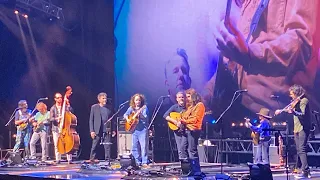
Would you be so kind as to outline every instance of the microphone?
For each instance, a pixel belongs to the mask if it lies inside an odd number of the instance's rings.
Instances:
[[[40,98],[37,100],[48,100],[50,98],[47,97],[43,97],[45,98]]]
[[[236,93],[248,92],[248,90],[246,89],[242,89],[244,90],[237,90]]]
[[[160,98],[170,98],[170,95],[166,95],[164,96],[160,96]]]
[[[130,101],[128,100],[123,103],[119,105],[119,107],[124,105]]]
[[[311,112],[314,114],[319,114],[319,112],[314,110]]]
[[[276,95],[272,95],[274,94],[270,95],[270,98],[279,98],[281,96]]]

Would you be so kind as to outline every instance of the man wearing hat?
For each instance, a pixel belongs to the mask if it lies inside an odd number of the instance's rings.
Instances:
[[[18,106],[19,110],[15,113],[15,124],[17,127],[16,139],[16,143],[13,149],[14,154],[19,152],[19,149],[23,141],[24,145],[26,158],[30,155],[29,146],[30,138],[32,129],[29,123],[29,119],[31,115],[31,111],[32,110],[28,109],[28,105],[26,100],[21,100],[18,102]]]
[[[259,142],[257,146],[257,149],[255,157],[255,163],[264,164],[269,164],[269,150],[271,135],[270,136],[270,131],[263,131],[263,129],[270,129],[271,126],[269,120],[269,119],[273,118],[270,115],[270,110],[266,108],[261,108],[259,112],[260,113],[255,113],[258,115],[260,122],[261,123],[257,126],[253,126],[249,121],[246,122],[246,126],[250,128],[253,132],[255,132],[259,133]]]

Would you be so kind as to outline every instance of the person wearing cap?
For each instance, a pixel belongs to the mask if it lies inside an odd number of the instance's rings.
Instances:
[[[16,141],[13,151],[14,153],[18,153],[19,151],[19,149],[22,143],[23,142],[25,150],[25,159],[29,157],[30,153],[29,146],[30,138],[32,129],[29,123],[29,119],[31,115],[31,111],[32,110],[28,109],[28,105],[26,100],[21,100],[18,102],[18,106],[19,110],[15,113],[15,125],[17,126]]]
[[[260,164],[269,164],[269,149],[271,137],[270,131],[264,131],[264,129],[270,129],[271,126],[269,120],[269,119],[273,118],[270,115],[270,110],[266,108],[261,108],[259,112],[260,113],[255,113],[257,114],[260,121],[260,123],[258,126],[254,126],[248,121],[246,122],[246,126],[250,128],[253,131],[259,133],[260,137],[259,138],[259,142],[257,146],[257,150],[255,156],[255,163]]]

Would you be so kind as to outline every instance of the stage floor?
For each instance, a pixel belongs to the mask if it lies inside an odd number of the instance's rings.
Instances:
[[[111,166],[107,166],[105,162],[100,162],[99,164],[93,165],[86,164],[82,161],[79,161],[74,164],[69,165],[66,163],[62,163],[58,165],[19,166],[7,167],[0,167],[0,180],[11,179],[22,179],[20,180],[29,179],[74,179],[79,180],[86,179],[95,180],[118,179],[189,179],[193,179],[181,175],[180,163],[159,163],[151,164],[149,168],[133,171],[131,171],[132,175],[128,176],[129,171],[125,170],[120,170],[120,166],[118,162],[112,162]],[[245,165],[223,165],[223,172],[237,179],[249,174],[249,168]],[[206,175],[206,179],[215,179],[215,176],[221,172],[220,164],[208,163],[201,163],[201,169]],[[272,168],[273,176],[274,180],[286,179],[285,168]],[[320,179],[320,169],[312,169],[312,179]],[[293,180],[295,175],[289,174],[289,179]]]

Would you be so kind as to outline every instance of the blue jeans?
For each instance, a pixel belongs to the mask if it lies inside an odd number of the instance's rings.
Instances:
[[[255,157],[255,163],[264,164],[269,164],[269,151],[270,141],[260,141],[258,145],[257,146],[257,151]]]
[[[187,140],[185,133],[176,131],[174,131],[174,134],[177,147],[178,154],[179,160],[183,159],[187,159],[188,157],[188,152],[186,148],[183,148],[187,146]]]
[[[13,153],[14,151],[15,153],[19,152],[19,149],[23,141],[24,145],[25,151],[26,156],[29,156],[30,155],[29,146],[30,138],[31,134],[30,130],[26,129],[24,130],[17,130],[16,139],[16,143],[13,149]]]
[[[142,131],[135,130],[132,135],[132,155],[133,155],[135,159],[137,164],[139,165],[143,164],[147,164],[148,162],[147,150],[148,146],[147,147],[148,140],[148,136],[147,129],[140,130]]]

